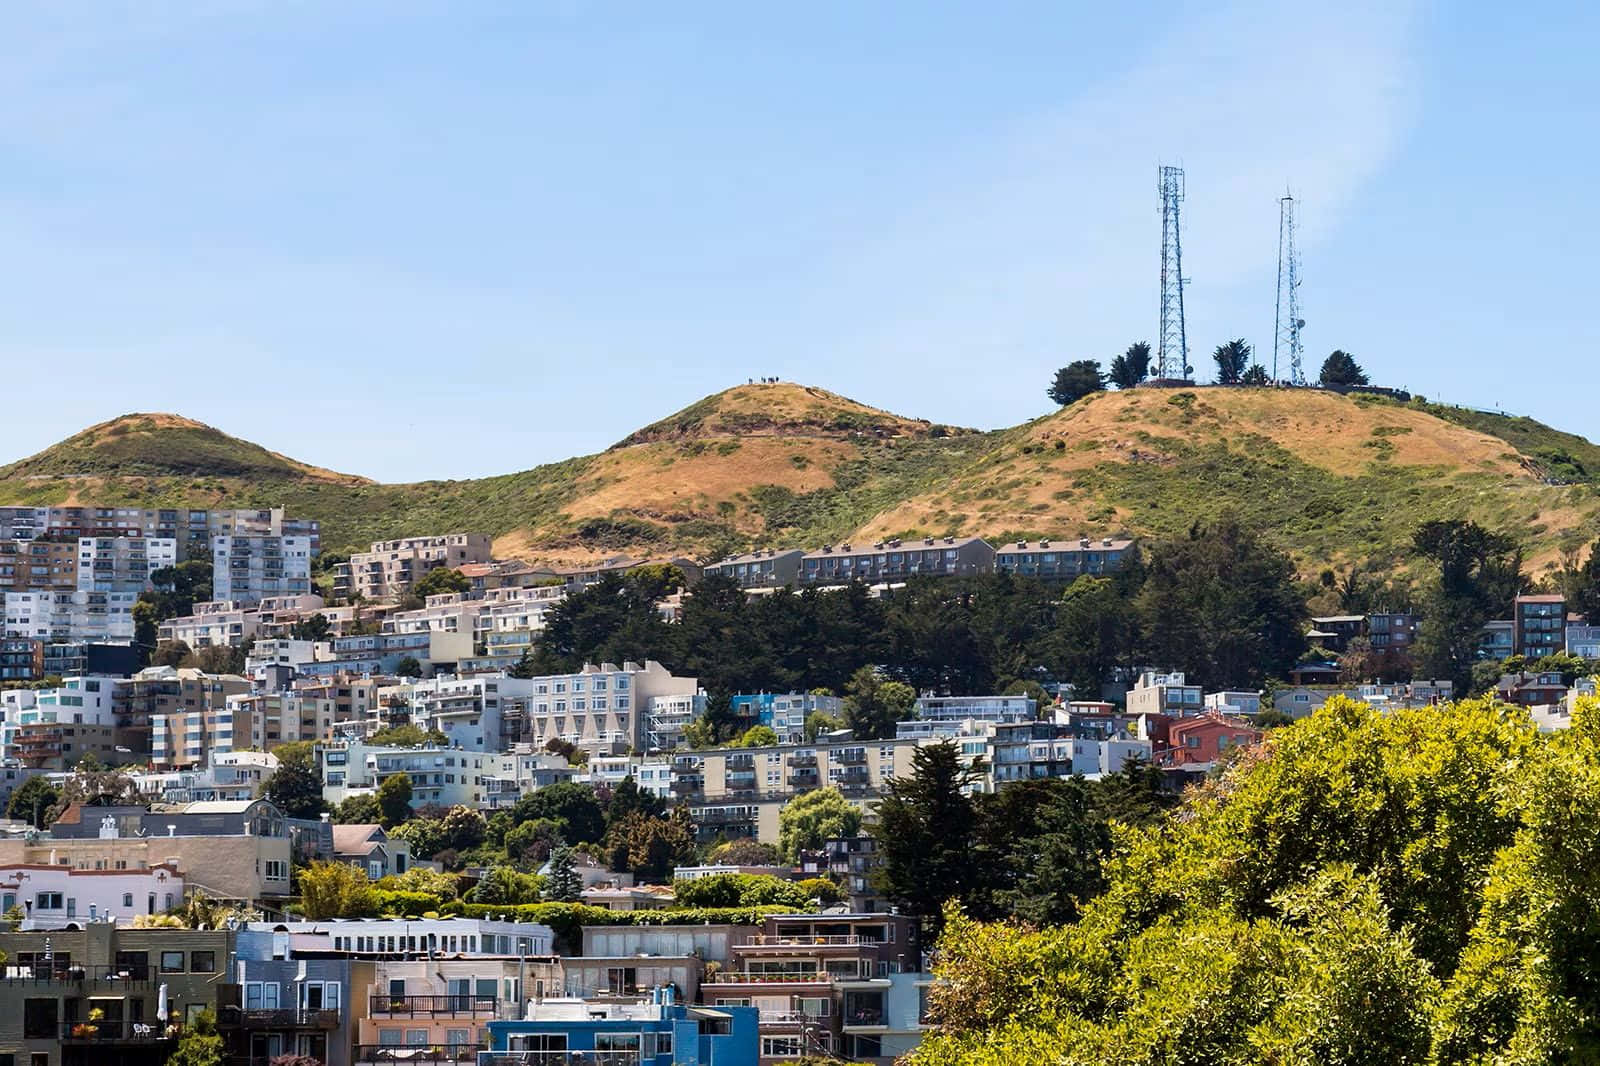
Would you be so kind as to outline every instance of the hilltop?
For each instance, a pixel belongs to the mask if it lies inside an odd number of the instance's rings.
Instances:
[[[325,546],[345,550],[382,537],[474,528],[495,535],[497,553],[556,561],[590,560],[610,554],[712,556],[748,545],[810,545],[850,539],[970,532],[996,540],[1111,532],[1165,535],[1229,508],[1278,539],[1308,572],[1353,560],[1398,560],[1412,528],[1427,518],[1465,516],[1519,536],[1535,569],[1592,539],[1600,516],[1600,447],[1528,419],[1322,391],[1200,387],[1101,393],[1020,426],[987,432],[940,425],[871,407],[825,390],[786,383],[761,383],[720,392],[626,436],[606,451],[507,475],[473,480],[382,484],[313,467],[175,415],[132,415],[90,428],[32,457],[0,468],[0,503],[95,502],[149,506],[283,506],[323,522]]]

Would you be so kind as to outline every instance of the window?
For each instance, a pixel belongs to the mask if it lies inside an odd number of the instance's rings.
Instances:
[[[184,973],[184,953],[180,951],[163,951],[160,955],[160,973]]]
[[[63,909],[64,905],[63,893],[58,892],[40,892],[36,894],[35,908],[41,910],[58,910]]]
[[[265,877],[269,880],[287,880],[288,876],[287,862],[280,860],[267,860],[265,864]]]
[[[619,1051],[639,1051],[642,1042],[640,1033],[597,1033],[595,1037],[595,1048],[596,1052]]]
[[[190,962],[190,972],[195,973],[207,974],[216,972],[216,957],[214,951],[196,951],[191,953]]]
[[[23,1034],[25,1039],[57,1040],[61,1035],[58,1028],[58,1000],[53,998],[24,999]]]
[[[133,907],[133,897],[132,893],[123,893],[123,906],[128,907]]]

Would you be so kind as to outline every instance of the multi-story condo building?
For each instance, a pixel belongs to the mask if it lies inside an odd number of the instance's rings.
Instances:
[[[277,769],[278,759],[270,753],[259,751],[211,753],[208,766],[200,770],[133,773],[133,778],[141,793],[169,804],[185,804],[199,802],[240,802],[259,798],[265,783]]]
[[[44,677],[44,642],[33,638],[0,636],[0,682],[15,681],[35,681]]]
[[[193,605],[193,614],[169,618],[158,625],[158,641],[163,642],[181,642],[191,648],[240,645],[256,636],[259,623],[259,614],[248,605],[234,600],[200,601]]]
[[[986,760],[988,790],[995,791],[1012,782],[1057,777],[1081,776],[1095,778],[1119,772],[1132,758],[1150,762],[1153,747],[1149,741],[1126,737],[1104,739],[1093,732],[1058,723],[1024,721],[993,724]]]
[[[309,1057],[326,1066],[348,1066],[352,1031],[347,1019],[353,1007],[352,961],[345,957],[329,957],[317,951],[299,949],[290,934],[248,926],[237,931],[233,979],[237,982],[237,1000],[222,1011],[219,1019],[226,1032],[239,1027],[233,1061],[243,1066],[267,1065],[284,1055]]]
[[[1104,537],[1097,539],[1082,537],[1073,540],[1052,541],[1045,538],[1035,542],[1017,541],[996,547],[995,569],[1045,580],[1071,581],[1080,576],[1098,576],[1113,572],[1121,568],[1133,551],[1134,541],[1126,537]]]
[[[486,757],[482,806],[488,809],[511,808],[523,795],[552,784],[573,780],[579,771],[560,755],[533,751],[528,745],[517,745],[515,750]]]
[[[44,644],[44,675],[59,677],[90,674],[119,677],[127,677],[139,669],[139,649],[128,643],[111,643],[87,641],[53,642]]]
[[[321,547],[318,521],[285,517],[283,509],[149,509],[117,507],[52,506],[48,507],[0,507],[0,540],[60,537],[75,540],[80,537],[156,537],[177,539],[181,558],[207,558],[210,553],[210,538],[219,535],[251,535],[302,536],[310,539],[314,553]]]
[[[803,1056],[841,1057],[847,1061],[887,1064],[919,1043],[915,981],[931,982],[931,975],[924,974],[916,921],[910,918],[883,914],[829,914],[769,915],[763,923],[761,933],[731,947],[732,958],[727,966],[706,978],[701,998],[716,1010],[746,1004],[759,1010],[762,1064]],[[891,1018],[890,996],[899,976],[911,997],[910,1017]]]
[[[1155,671],[1144,671],[1128,691],[1126,705],[1129,715],[1150,714],[1162,714],[1178,716],[1200,714],[1203,709],[1203,694],[1201,686],[1187,683],[1183,672],[1162,673]]]
[[[70,592],[56,591],[13,592],[4,594],[5,628],[6,635],[25,636],[51,642],[123,643],[131,641],[134,635],[133,607],[138,597],[138,591],[108,592],[79,590]]]
[[[1600,625],[1584,624],[1569,624],[1565,631],[1565,646],[1567,653],[1587,659],[1600,659]]]
[[[1407,612],[1376,612],[1369,615],[1367,621],[1367,636],[1375,650],[1407,651],[1415,642],[1420,621],[1420,616]]]
[[[77,589],[78,544],[76,540],[42,540],[0,540],[0,592],[47,591],[71,591]]]
[[[890,778],[910,775],[912,753],[925,739],[856,741],[846,732],[810,744],[679,752],[673,756],[672,795],[688,805],[703,839],[709,841],[719,837],[754,837],[765,843],[778,843],[778,814],[785,802],[797,794],[827,785],[839,789],[848,800],[866,811]]]
[[[669,752],[684,746],[684,729],[704,712],[706,696],[703,692],[652,697],[648,702],[645,746],[646,750]]]
[[[8,712],[3,727],[4,753],[24,768],[61,772],[72,768],[86,755],[92,754],[105,766],[134,761],[137,755],[124,745],[117,726],[116,698],[119,681],[110,678],[78,677],[65,679],[60,687],[34,692],[32,706]]]
[[[758,1011],[752,1007],[731,1004],[713,1011],[680,1003],[671,985],[650,990],[647,996],[601,1001],[568,998],[537,1001],[519,1018],[493,1020],[487,1026],[489,1044],[478,1061],[485,1063],[511,1062],[555,1066],[583,1063],[598,1066],[673,1066],[680,1063],[703,1063],[718,1066],[758,1066]]]
[[[156,570],[174,566],[178,560],[176,539],[168,538],[118,536],[114,537],[82,537],[78,542],[77,586],[80,591],[103,592],[140,592],[151,587],[151,574]]]
[[[1516,643],[1516,621],[1509,619],[1487,621],[1482,628],[1476,657],[1481,660],[1495,661],[1502,660],[1514,654]]]
[[[442,536],[420,537],[374,542],[368,552],[352,553],[349,562],[334,567],[334,594],[343,598],[358,596],[367,599],[392,599],[404,596],[417,581],[430,570],[442,566],[457,568],[468,563],[488,563],[491,557],[491,540],[487,535],[474,533],[456,533]]]
[[[704,568],[705,577],[718,576],[730,578],[745,588],[779,588],[798,584],[801,562],[806,553],[801,549],[770,550],[766,549],[731,556]]]
[[[575,674],[534,677],[528,704],[525,738],[541,748],[554,738],[570,742],[594,754],[612,754],[645,747],[646,717],[652,700],[669,695],[691,696],[699,692],[696,678],[676,677],[654,660],[642,664],[587,664]]]
[[[983,696],[957,696],[951,697],[925,696],[918,698],[915,704],[916,720],[936,722],[958,722],[969,720],[984,722],[1027,722],[1037,718],[1037,700],[1025,696],[987,695]]]
[[[843,700],[838,697],[808,693],[791,692],[786,694],[743,694],[733,696],[731,702],[735,713],[774,730],[780,743],[800,743],[804,741],[804,728],[807,717],[812,713],[823,712],[839,720],[842,714]]]
[[[929,537],[918,541],[903,542],[897,539],[865,545],[841,544],[807,552],[802,558],[797,581],[803,585],[834,585],[859,581],[872,584],[902,581],[914,576],[963,576],[993,572],[996,551],[982,538]]]
[[[1517,596],[1514,601],[1514,652],[1532,660],[1563,651],[1565,646],[1566,606],[1565,596],[1558,594],[1529,594]]]
[[[496,756],[447,747],[407,747],[369,744],[362,738],[337,738],[317,743],[314,752],[326,801],[335,806],[351,796],[374,793],[386,779],[403,773],[412,781],[412,807],[434,804],[445,807],[460,805],[478,807],[484,801],[484,779],[496,770]]]
[[[564,586],[539,586],[535,587],[506,587],[489,589],[482,594],[481,607],[475,619],[475,644],[482,648],[490,658],[501,658],[514,661],[530,650],[536,637],[544,630],[546,614],[565,598],[567,591]]]
[[[66,928],[0,933],[0,950],[5,952],[12,977],[0,983],[0,1057],[31,1066],[86,1066],[112,1062],[132,1066],[161,1066],[175,1051],[182,1022],[203,1011],[218,1012],[227,1006],[231,975],[227,970],[235,938],[228,930],[138,929],[91,921]]]
[[[120,688],[123,710],[119,716],[129,730],[148,730],[148,740],[132,750],[148,752],[156,769],[198,768],[205,765],[209,751],[231,751],[246,744],[236,742],[232,715],[227,706],[229,696],[243,695],[251,689],[249,680],[238,675],[215,675],[193,668],[150,667],[134,675]]]
[[[297,536],[232,534],[212,536],[213,573],[213,598],[254,604],[266,598],[311,594],[310,568],[313,552],[310,538]]]

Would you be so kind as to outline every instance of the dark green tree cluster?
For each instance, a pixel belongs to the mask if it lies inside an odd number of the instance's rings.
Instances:
[[[1213,355],[1217,368],[1217,384],[1244,384],[1244,377],[1251,363],[1252,347],[1242,339],[1235,339],[1217,346]]]
[[[1509,612],[1514,597],[1528,585],[1521,569],[1521,555],[1514,539],[1465,520],[1436,520],[1421,524],[1413,535],[1414,554],[1432,564],[1438,576],[1422,591],[1422,621],[1413,655],[1418,673],[1430,679],[1451,679],[1459,692],[1469,691],[1484,622]]]
[[[1122,390],[1134,388],[1148,377],[1151,357],[1151,345],[1147,342],[1137,342],[1129,346],[1126,352],[1115,357],[1109,365],[1107,377],[1110,383]]]
[[[875,886],[909,914],[921,916],[929,929],[938,930],[946,903],[959,900],[969,914],[987,918],[1017,917],[1030,922],[1065,922],[1077,916],[1080,906],[1104,890],[1102,864],[1112,853],[1112,825],[1143,826],[1155,823],[1175,799],[1162,791],[1159,771],[1138,762],[1092,783],[1081,778],[1056,778],[1009,783],[994,793],[968,795],[968,787],[980,777],[982,766],[963,760],[958,744],[945,742],[916,749],[911,775],[890,782],[871,830],[883,861]]]
[[[1351,355],[1341,350],[1335,350],[1326,358],[1320,370],[1319,379],[1320,384],[1325,387],[1342,387],[1363,386],[1369,384],[1367,374]]]
[[[1059,406],[1065,407],[1087,396],[1104,390],[1106,379],[1097,360],[1087,359],[1075,361],[1059,369],[1047,391],[1049,398]]]
[[[171,618],[192,614],[194,602],[211,600],[213,588],[213,565],[209,557],[182,561],[173,567],[158,568],[150,573],[152,589],[141,593],[132,610],[135,629],[135,642],[148,655],[156,648],[159,624]]]
[[[1164,1063],[1520,1064],[1534,1066],[1595,1061],[1600,1052],[1600,938],[1600,895],[1594,890],[1600,845],[1600,705],[1582,699],[1569,730],[1542,737],[1522,710],[1480,702],[1386,712],[1338,698],[1187,796],[1179,815],[1126,834],[1104,868],[1105,890],[1070,924],[1032,929],[949,911],[932,1006],[941,1027],[909,1060],[916,1066],[1037,1062],[1128,1065]]]
[[[707,710],[690,741],[700,745],[733,742],[754,724],[735,714],[727,698],[734,693],[819,687],[851,698],[848,723],[872,737],[890,735],[905,710],[904,689],[958,694],[1001,691],[1009,686],[1054,679],[1092,696],[1120,668],[1144,662],[1185,670],[1205,685],[1247,687],[1291,669],[1302,649],[1307,611],[1292,563],[1283,552],[1226,517],[1148,546],[1149,568],[1136,558],[1114,575],[1082,578],[1065,588],[1006,573],[953,579],[917,578],[881,600],[857,584],[838,591],[784,590],[753,600],[729,578],[708,577],[685,603],[680,623],[663,622],[650,599],[614,575],[570,597],[551,611],[545,636],[524,663],[523,673],[566,672],[587,662],[656,659],[678,673],[696,676],[708,693]]]

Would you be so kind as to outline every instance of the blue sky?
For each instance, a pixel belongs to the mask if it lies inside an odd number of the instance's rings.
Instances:
[[[1307,356],[1347,348],[1384,384],[1533,416],[1592,437],[1599,331],[1592,311],[1597,109],[1590,83],[1596,7],[1384,3],[1305,12],[1282,4],[846,3],[750,4],[103,2],[13,2],[0,13],[0,251],[0,461],[28,454],[88,424],[132,410],[174,410],[312,462],[390,481],[506,472],[604,447],[638,426],[751,375],[782,375],[913,416],[990,428],[1041,414],[1053,368],[1075,358],[1108,358],[1157,332],[1158,162],[1185,165],[1189,338],[1203,373],[1213,345],[1239,334],[1270,352],[1278,199],[1287,182],[1301,198]]]

